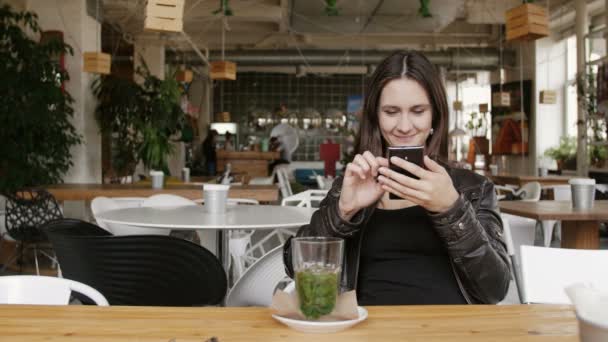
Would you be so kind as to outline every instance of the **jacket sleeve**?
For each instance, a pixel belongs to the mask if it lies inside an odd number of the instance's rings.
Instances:
[[[299,228],[296,236],[300,237],[307,236],[316,236],[339,237],[346,238],[351,236],[359,230],[369,216],[370,208],[366,208],[361,210],[349,221],[344,220],[340,217],[338,204],[342,185],[342,176],[334,180],[332,187],[325,198],[321,202],[318,210],[312,216],[310,223]],[[293,274],[291,252],[291,238],[285,242],[283,252],[283,259],[287,275],[293,278]]]
[[[468,293],[472,296],[476,302],[492,304],[498,302],[504,298],[507,292],[511,276],[508,255],[502,236],[503,229],[493,184],[486,180],[476,207],[461,193],[455,204],[446,212],[438,214],[431,214],[430,216],[439,235],[445,243],[450,257]]]

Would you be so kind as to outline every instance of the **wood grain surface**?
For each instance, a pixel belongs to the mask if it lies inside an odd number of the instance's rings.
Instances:
[[[572,307],[551,305],[519,305],[495,306],[489,305],[453,306],[402,306],[368,307],[369,315],[367,320],[343,332],[332,334],[305,334],[294,331],[272,319],[270,308],[220,308],[216,307],[196,308],[53,306],[20,306],[2,305],[0,309],[0,339],[4,341],[109,341],[194,341],[203,342],[214,336],[219,342],[234,341],[331,341],[499,341],[578,341],[577,322]]]

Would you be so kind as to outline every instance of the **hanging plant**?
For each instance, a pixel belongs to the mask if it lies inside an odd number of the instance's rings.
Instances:
[[[338,16],[339,14],[339,10],[337,7],[337,0],[325,0],[325,6],[324,13],[328,16]]]
[[[216,10],[212,12],[215,15],[223,12],[223,15],[226,16],[231,16],[234,14],[232,10],[229,5],[229,0],[220,0],[220,7]]]
[[[429,4],[430,0],[420,0],[420,7],[418,11],[418,13],[421,17],[425,18],[429,18],[433,16],[432,15],[430,12],[429,8]]]

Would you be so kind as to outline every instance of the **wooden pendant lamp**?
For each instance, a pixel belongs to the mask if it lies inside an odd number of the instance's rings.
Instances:
[[[100,51],[92,51],[88,52],[83,52],[83,71],[90,73],[101,74],[110,74],[111,68],[111,55]],[[96,0],[96,21],[99,17],[99,0]],[[101,44],[99,44],[101,50]]]
[[[154,31],[179,32],[183,31],[183,20],[184,4],[185,0],[147,0],[145,11],[144,28],[145,30]]]

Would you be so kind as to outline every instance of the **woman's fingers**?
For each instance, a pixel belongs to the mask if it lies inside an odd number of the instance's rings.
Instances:
[[[380,176],[378,179],[381,184],[382,184],[384,189],[393,193],[401,197],[413,198],[422,203],[426,202],[430,200],[430,196],[426,191],[422,190],[418,190],[414,188],[404,185],[392,179],[388,178],[384,176]]]
[[[366,174],[362,168],[358,165],[353,162],[354,163],[348,163],[346,169],[346,176],[357,175],[362,179],[366,179]]]
[[[431,172],[430,172],[419,166],[415,164],[398,157],[391,157],[390,162],[403,169],[422,179],[427,178],[431,175]]]
[[[374,178],[378,175],[378,169],[380,166],[376,159],[372,153],[368,151],[365,151],[362,155],[363,158],[368,164],[371,168],[371,173]]]
[[[425,189],[425,184],[420,180],[407,176],[395,171],[390,169],[387,167],[380,167],[379,172],[384,178],[393,180],[409,188],[420,190]],[[380,176],[379,179],[380,181]]]
[[[433,160],[427,156],[424,156],[424,163],[428,170],[437,173],[446,174],[447,176],[447,172],[446,169]]]

